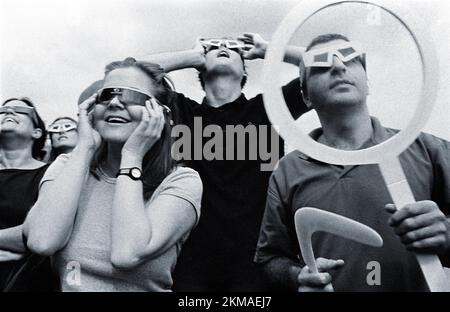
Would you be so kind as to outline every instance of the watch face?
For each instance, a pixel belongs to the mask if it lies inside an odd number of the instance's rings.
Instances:
[[[132,168],[130,172],[131,176],[134,178],[141,178],[141,171],[137,168]]]

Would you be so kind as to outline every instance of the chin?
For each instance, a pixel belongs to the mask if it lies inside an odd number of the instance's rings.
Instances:
[[[329,100],[330,103],[334,103],[334,105],[345,105],[347,106],[360,105],[364,102],[363,101],[359,94],[355,94],[350,92],[344,92],[340,93],[336,93],[331,96]]]
[[[103,140],[107,142],[114,143],[125,143],[130,136],[132,132],[133,131],[128,131],[124,129],[104,129],[103,131],[99,129],[99,132]]]

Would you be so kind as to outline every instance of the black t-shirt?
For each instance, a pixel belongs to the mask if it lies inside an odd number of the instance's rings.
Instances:
[[[174,118],[176,123],[186,125],[191,131],[191,158],[195,157],[194,146],[215,151],[216,159],[211,160],[205,159],[204,153],[200,153],[200,159],[188,160],[182,159],[187,165],[199,172],[204,186],[200,221],[183,247],[174,275],[174,290],[216,290],[220,291],[235,290],[260,290],[261,274],[252,262],[264,210],[268,183],[272,170],[261,171],[261,165],[273,162],[284,155],[284,145],[282,140],[273,129],[266,113],[261,94],[249,100],[243,94],[235,101],[216,108],[207,105],[204,101],[201,105],[179,93],[172,93],[172,103],[175,111]],[[295,79],[283,88],[286,103],[295,119],[308,110],[301,99],[299,79]],[[235,135],[232,143],[231,138],[238,125],[255,132],[247,135],[245,142],[240,142]],[[211,142],[217,135],[222,137],[222,148],[209,149]],[[208,127],[212,129],[220,129],[214,134],[200,135]],[[238,160],[238,153],[245,155],[244,160]],[[183,156],[187,155],[182,148]]]
[[[36,169],[4,169],[0,170],[0,229],[4,229],[17,226],[23,223],[29,210],[37,200],[40,181],[49,165],[48,164]],[[0,263],[0,289],[4,289],[6,283],[12,275],[20,269],[28,259],[28,258],[18,261]],[[49,278],[50,268],[49,263],[47,260],[44,265],[38,270],[43,272],[44,278]],[[20,290],[43,290],[45,289],[33,289],[33,285],[22,285]],[[41,281],[36,281],[40,287],[45,283],[44,279]],[[26,289],[22,288],[22,286],[28,288]]]
[[[49,165],[45,165],[39,168],[27,170],[28,169],[4,169],[0,170],[0,229],[10,228],[19,225],[23,223],[28,212],[37,199],[38,195],[39,183]]]

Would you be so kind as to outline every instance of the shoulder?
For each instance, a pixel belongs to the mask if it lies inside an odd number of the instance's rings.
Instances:
[[[70,157],[70,154],[61,154],[50,164],[46,170],[44,175],[40,183],[40,187],[44,182],[54,180],[59,174],[67,162]]]
[[[431,134],[425,133],[421,133],[415,141],[410,147],[411,152],[419,152],[420,150],[425,151],[433,160],[437,157],[443,156],[450,159],[450,142],[444,139],[438,137]]]
[[[195,209],[197,224],[200,216],[201,205],[201,201],[203,190],[202,182],[198,173],[194,169],[183,167],[176,167],[162,182],[155,191],[152,196],[150,202],[159,196],[170,196],[175,199],[176,198],[184,200]]]
[[[274,173],[286,173],[294,171],[295,172],[297,168],[299,168],[303,162],[307,161],[307,156],[306,156],[297,150],[294,150],[289,153],[280,159],[278,166]]]
[[[183,180],[184,181],[187,179],[201,183],[201,180],[199,175],[198,172],[191,168],[187,167],[178,166],[174,168],[174,170],[163,180],[163,184],[165,182],[171,182]]]
[[[427,133],[421,133],[418,138],[418,140],[422,141],[428,148],[435,149],[441,149],[450,150],[450,142],[444,139],[438,137],[434,135]]]
[[[189,201],[195,206],[200,205],[201,198],[203,189],[203,185],[200,177],[197,171],[190,168],[184,167],[176,167],[161,183],[155,192],[157,194],[162,194],[171,195],[184,198]]]
[[[200,105],[197,101],[193,100],[188,97],[187,98],[184,94],[173,91],[170,91],[169,96],[170,100],[173,105],[178,106],[183,105],[196,106]]]
[[[294,178],[300,177],[306,170],[305,166],[308,162],[308,161],[303,154],[296,150],[294,150],[282,158],[280,160],[277,167],[273,172],[271,176],[269,184],[269,188],[273,191],[278,190],[278,192],[283,192],[288,190],[291,186],[293,182]]]

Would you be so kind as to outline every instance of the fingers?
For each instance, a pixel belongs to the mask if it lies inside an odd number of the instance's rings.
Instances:
[[[427,252],[438,252],[445,251],[448,245],[447,236],[446,216],[440,210],[436,203],[429,201],[419,201],[421,202],[412,203],[397,211],[388,219],[388,224],[393,227],[394,231],[399,237],[408,250]],[[395,206],[390,204],[385,207],[388,212],[392,212]]]
[[[85,116],[89,112],[93,105],[95,105],[97,97],[97,93],[95,93],[92,95],[78,106],[80,116]]]
[[[252,49],[253,47],[254,49],[254,45],[252,44],[245,44],[243,48],[243,50],[248,51]]]
[[[297,280],[298,280],[298,284],[301,286],[313,287],[318,288],[322,288],[329,284],[331,282],[332,278],[330,274],[326,272],[320,273],[311,273],[308,268],[309,267],[305,266],[300,273]]]
[[[327,285],[323,287],[305,286],[299,286],[298,288],[298,292],[333,292],[334,290],[332,285],[331,284],[327,284]]]
[[[439,211],[440,212],[431,212],[413,217],[408,218],[403,220],[401,223],[394,227],[394,232],[398,235],[403,235],[406,233],[435,224],[443,223],[445,220],[445,215]]]
[[[397,211],[396,205],[394,204],[386,204],[385,206],[385,210],[389,213],[393,214],[394,213]]]
[[[344,261],[345,260],[340,259],[336,260],[332,259],[327,259],[319,257],[319,258],[316,259],[316,264],[319,271],[319,272],[328,271],[340,268],[341,267],[345,264]]]
[[[441,251],[445,250],[447,244],[445,235],[437,235],[439,236],[435,236],[431,237],[408,244],[405,245],[408,250],[415,251],[427,252],[428,251],[432,252]]]
[[[0,250],[0,262],[15,261],[22,259],[22,258],[26,256],[24,254],[16,253],[4,250]]]
[[[147,128],[146,129],[146,135],[150,135],[154,136],[159,137],[161,133],[164,126],[164,114],[162,106],[157,103],[156,99],[152,98],[151,97],[150,101],[146,101],[143,115],[143,119],[146,123]],[[145,120],[144,119],[145,115]]]
[[[440,210],[435,203],[431,201],[421,201],[414,203],[408,204],[394,213],[388,221],[388,224],[392,226],[396,226],[402,222],[406,219],[409,218],[430,212],[436,210]],[[390,205],[390,209],[392,209]]]
[[[407,245],[412,243],[414,242],[441,235],[445,238],[445,233],[446,235],[447,230],[444,224],[442,223],[437,223],[429,226],[408,232],[401,236],[401,239],[403,243]]]
[[[297,290],[303,292],[318,291],[333,291],[333,288],[331,284],[332,276],[327,271],[339,268],[343,266],[345,262],[341,259],[335,260],[332,259],[318,258],[317,257],[316,262],[319,273],[312,273],[308,266],[303,267],[298,276],[297,281],[299,286]]]
[[[242,34],[239,38],[242,38],[242,41],[253,41],[254,37],[255,37],[256,33],[246,32]]]

